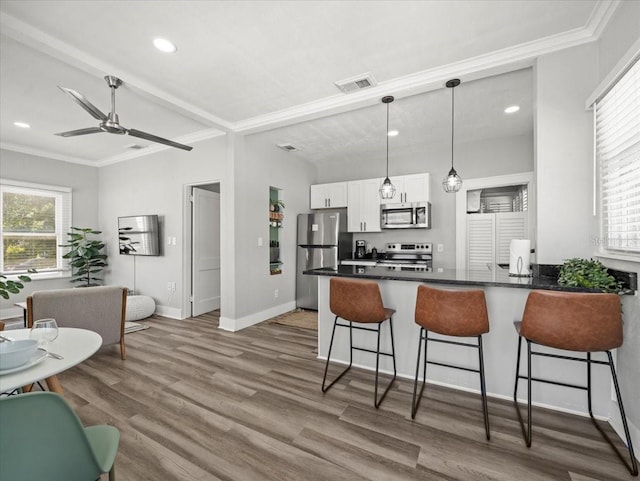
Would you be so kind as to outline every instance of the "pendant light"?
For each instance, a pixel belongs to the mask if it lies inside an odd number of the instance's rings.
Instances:
[[[446,84],[446,88],[451,88],[452,96],[452,101],[451,105],[452,110],[451,119],[451,169],[442,183],[445,192],[450,193],[454,193],[459,191],[462,183],[462,180],[455,170],[453,165],[454,157],[454,88],[460,84],[460,79],[451,79]]]
[[[384,200],[392,199],[395,195],[396,190],[389,178],[389,104],[394,101],[394,96],[386,96],[382,98],[382,102],[387,105],[387,111],[386,118],[387,116],[386,133],[386,177],[384,181],[379,190],[380,197]]]

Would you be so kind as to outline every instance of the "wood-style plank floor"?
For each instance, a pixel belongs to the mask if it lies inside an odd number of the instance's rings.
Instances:
[[[127,361],[121,361],[117,346],[106,347],[85,362],[59,376],[67,398],[86,425],[110,423],[122,432],[116,463],[118,481],[222,480],[229,481],[394,481],[399,480],[522,481],[607,481],[633,479],[587,419],[535,408],[533,448],[525,447],[514,408],[510,402],[490,399],[491,441],[486,441],[479,396],[429,385],[415,420],[410,417],[412,382],[404,380],[397,381],[378,411],[372,406],[373,373],[354,369],[324,395],[320,388],[324,363],[316,358],[316,332],[266,322],[234,334],[218,329],[218,316],[211,314],[180,321],[157,317],[145,320],[152,328],[126,335]]]

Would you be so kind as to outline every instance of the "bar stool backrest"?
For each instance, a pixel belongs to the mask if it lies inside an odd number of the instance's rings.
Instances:
[[[621,346],[623,341],[620,300],[618,294],[602,293],[580,293],[545,291],[535,290],[530,293],[527,299],[520,329],[520,335],[539,344],[560,349],[583,352],[605,351]]]
[[[343,319],[350,321],[364,323],[375,323],[384,321],[389,317],[384,308],[379,287],[377,283],[373,281],[365,281],[331,277],[330,282],[330,306],[331,312]]]
[[[426,329],[440,334],[463,337],[480,335],[489,332],[489,323],[484,292],[480,290],[470,290],[460,291],[435,289],[422,285],[418,285],[415,315],[415,322]]]

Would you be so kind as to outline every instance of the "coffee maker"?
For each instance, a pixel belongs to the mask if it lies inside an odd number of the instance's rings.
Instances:
[[[357,259],[361,259],[365,257],[366,253],[366,248],[365,241],[363,240],[356,240],[355,243],[355,258]]]

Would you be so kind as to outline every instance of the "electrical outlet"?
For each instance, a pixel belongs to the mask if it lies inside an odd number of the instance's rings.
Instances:
[[[171,291],[174,292],[176,291],[176,284],[177,283],[173,282],[171,284]]]
[[[437,272],[439,273],[443,273],[443,268],[437,268]]]
[[[443,252],[444,249],[443,244],[437,244],[437,252]]]
[[[262,237],[258,237],[257,240],[257,245],[258,247],[262,247],[263,245],[263,239]]]
[[[276,289],[274,291],[274,298],[278,298],[279,296],[279,291],[280,290]]]
[[[167,289],[170,293],[172,290],[172,283],[170,282],[169,281],[167,285]]]

